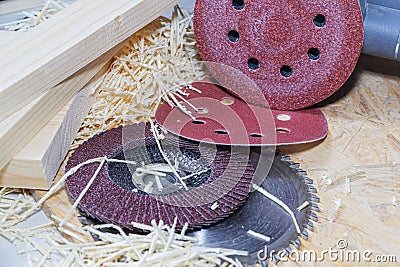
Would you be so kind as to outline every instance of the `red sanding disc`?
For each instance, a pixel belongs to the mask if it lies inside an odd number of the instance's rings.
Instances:
[[[132,171],[154,164],[161,164],[165,162],[158,149],[148,125],[140,124],[116,128],[95,136],[79,146],[69,159],[66,168],[66,172],[81,163],[91,159],[106,156],[110,159],[124,160],[129,154],[129,160],[137,162],[137,166],[118,163],[107,162],[101,169],[98,175],[80,202],[78,207],[90,216],[103,222],[115,224],[133,230],[132,221],[149,225],[152,220],[161,221],[171,226],[177,217],[177,228],[182,228],[187,222],[190,229],[207,226],[227,217],[242,205],[248,197],[253,179],[253,169],[248,155],[232,152],[226,148],[211,149],[203,146],[201,150],[201,157],[210,156],[212,161],[207,165],[209,169],[206,173],[198,174],[186,179],[188,191],[183,189],[164,195],[152,194],[132,182]],[[162,142],[165,153],[173,158],[180,159],[178,169],[186,174],[192,170],[197,172],[199,161],[199,144],[176,137],[170,134],[166,134]],[[75,202],[94,174],[100,163],[94,163],[83,166],[66,180],[66,187],[71,197]],[[185,201],[193,203],[189,205],[181,205]]]
[[[271,108],[285,110],[293,110],[310,106],[327,98],[341,87],[353,71],[361,51],[363,40],[363,25],[362,14],[357,0],[332,0],[328,1],[314,0],[291,1],[251,0],[226,0],[222,1],[206,0],[197,0],[195,6],[194,23],[197,45],[203,60],[229,65],[239,70],[255,81],[265,96]],[[242,88],[234,84],[238,82],[231,78],[230,81],[220,81],[238,95],[246,95]],[[224,78],[214,74],[220,80]]]
[[[320,140],[326,137],[328,132],[328,125],[325,117],[320,109],[312,109],[293,111],[285,111],[273,110],[249,105],[243,101],[234,97],[219,86],[207,81],[193,83],[192,86],[201,91],[201,93],[194,92],[190,92],[187,99],[191,105],[186,105],[186,109],[191,112],[197,119],[193,120],[178,108],[172,108],[166,103],[161,104],[156,112],[156,121],[167,130],[175,134],[192,140],[213,143],[221,145],[244,145],[257,146],[301,144],[308,143]],[[197,113],[191,106],[198,108]]]

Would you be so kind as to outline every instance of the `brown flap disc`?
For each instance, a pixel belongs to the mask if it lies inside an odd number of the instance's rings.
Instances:
[[[138,124],[116,128],[95,136],[79,146],[69,159],[66,168],[66,172],[81,163],[91,159],[105,156],[109,159],[136,161],[128,166],[126,163],[109,161],[103,166],[92,184],[79,203],[79,208],[89,215],[103,222],[116,224],[129,229],[133,229],[132,222],[151,224],[152,220],[158,221],[163,220],[165,224],[172,225],[177,218],[177,228],[182,228],[187,222],[189,229],[198,228],[210,225],[227,217],[242,205],[248,197],[253,179],[253,168],[249,160],[249,155],[224,148],[215,148],[185,140],[166,134],[162,143],[164,152],[176,168],[180,175],[187,177],[185,180],[188,190],[182,189],[173,173],[169,171],[164,158],[161,154],[151,133],[148,124]],[[74,201],[80,196],[99,166],[98,162],[83,167],[67,178],[66,185],[69,194]],[[161,174],[153,174],[162,172],[165,176],[154,177]],[[158,193],[167,190],[166,194]],[[210,161],[202,160],[209,157]],[[176,187],[174,191],[168,190]]]
[[[294,1],[252,0],[227,0],[223,1],[203,0],[197,0],[195,6],[194,23],[197,45],[203,60],[229,65],[239,70],[255,81],[265,96],[271,108],[286,110],[293,110],[310,106],[325,99],[339,89],[349,77],[355,66],[361,51],[363,40],[363,25],[362,14],[357,0],[334,0],[330,1],[312,0]],[[230,84],[226,80],[224,85],[238,95],[244,95],[244,92],[235,92],[235,80],[231,79]]]

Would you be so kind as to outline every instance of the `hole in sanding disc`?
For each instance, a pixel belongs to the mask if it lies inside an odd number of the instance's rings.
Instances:
[[[286,65],[285,65],[281,67],[280,72],[283,77],[288,78],[292,76],[293,72],[292,68],[290,66]]]
[[[208,109],[204,108],[198,108],[196,112],[196,113],[201,114],[207,114],[208,113]]]
[[[276,118],[281,121],[287,121],[291,120],[291,116],[286,114],[278,114]]]
[[[253,70],[258,70],[260,67],[260,63],[258,59],[254,58],[250,58],[248,61],[248,67]]]
[[[318,27],[324,27],[326,24],[326,17],[324,15],[320,14],[319,14],[315,16],[313,20],[314,25]]]
[[[233,98],[229,97],[225,97],[221,99],[220,102],[224,105],[229,106],[234,104],[235,100]]]
[[[260,138],[264,137],[265,136],[259,133],[253,133],[249,135],[251,136],[249,137]]]
[[[230,41],[234,43],[239,41],[240,37],[239,33],[235,30],[232,30],[228,32],[228,37]]]
[[[315,48],[310,48],[308,51],[308,57],[312,60],[318,60],[320,58],[321,54],[319,49]]]
[[[201,125],[206,124],[206,122],[201,120],[193,120],[192,123],[194,124]]]
[[[215,130],[215,133],[223,135],[228,135],[228,132],[224,130]]]
[[[233,8],[237,10],[242,10],[244,7],[244,0],[233,0],[232,3]]]
[[[275,130],[279,133],[285,134],[290,133],[290,130],[288,129],[282,128],[278,128]]]

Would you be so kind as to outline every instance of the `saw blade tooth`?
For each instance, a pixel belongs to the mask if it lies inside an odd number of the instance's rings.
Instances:
[[[300,164],[298,163],[292,162],[288,163],[290,164],[289,167],[296,170],[296,172],[297,172],[301,171],[300,166]]]
[[[284,254],[282,255],[280,254],[284,252],[281,251],[278,253],[273,254],[273,260],[275,264],[275,265],[279,264],[280,261],[281,263],[281,256],[287,256]]]
[[[301,176],[302,177],[303,177],[308,175],[306,171],[303,170],[298,168],[297,175]]]
[[[292,248],[289,244],[285,249],[288,254],[290,254],[292,252]]]
[[[304,226],[308,228],[306,229],[308,229],[313,232],[314,232],[314,223],[310,221],[308,221],[308,223]]]
[[[248,266],[255,267],[267,267],[269,263],[269,259],[268,259],[264,261],[256,261],[255,264],[248,265]]]
[[[315,203],[312,203],[311,206],[311,210],[316,212],[320,212],[319,206]]]
[[[311,201],[316,202],[314,203],[319,203],[320,201],[320,200],[315,194],[311,194]]]
[[[308,185],[310,185],[314,183],[313,180],[306,176],[304,176],[303,179],[304,179],[304,183]]]
[[[316,214],[317,213],[311,212],[310,217],[310,219],[314,221],[314,222],[318,222],[318,218]]]
[[[302,234],[301,232],[301,237],[305,240],[307,241],[309,237],[309,235],[307,231],[308,230],[303,230]]]
[[[301,245],[301,242],[299,238],[295,238],[297,239],[291,241],[291,242],[297,250],[298,249],[299,249]]]
[[[317,193],[317,190],[314,186],[310,185],[308,186],[309,192],[313,193]]]
[[[284,155],[281,156],[281,161],[288,162],[292,161],[291,160],[290,156]]]

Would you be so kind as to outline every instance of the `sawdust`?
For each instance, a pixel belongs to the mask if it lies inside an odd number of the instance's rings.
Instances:
[[[226,262],[231,266],[237,266],[236,262],[227,256],[246,255],[246,252],[223,249],[209,248],[194,246],[195,240],[185,234],[185,229],[180,233],[175,233],[175,224],[171,226],[164,225],[162,221],[158,223],[154,221],[149,225],[134,224],[135,228],[149,232],[145,235],[133,234],[127,234],[118,226],[106,224],[102,225],[79,227],[69,223],[65,223],[61,226],[63,220],[52,215],[54,222],[31,228],[25,228],[19,225],[27,216],[33,214],[32,210],[37,211],[37,205],[31,197],[25,191],[2,188],[0,192],[0,214],[2,223],[0,225],[0,235],[16,245],[17,249],[17,255],[28,255],[29,265],[40,266],[119,266],[129,264],[133,266],[152,266],[156,264],[160,266],[192,266],[196,265],[209,266],[221,265]],[[82,236],[88,238],[92,235],[98,236],[98,241],[87,242]],[[113,228],[117,233],[102,232],[107,228]],[[62,233],[75,240],[74,243],[64,237]],[[48,243],[44,247],[43,242]]]
[[[193,118],[182,103],[186,103],[183,97],[189,94],[191,90],[197,90],[189,85],[193,82],[201,80],[208,75],[205,71],[196,47],[191,15],[186,11],[175,8],[171,19],[160,17],[132,36],[124,45],[117,55],[108,73],[97,87],[99,91],[96,101],[89,114],[85,119],[72,148],[75,148],[84,141],[99,133],[122,125],[143,122],[153,118],[155,110],[162,100],[173,106],[177,106]]]

